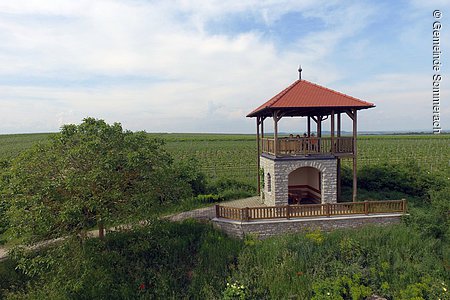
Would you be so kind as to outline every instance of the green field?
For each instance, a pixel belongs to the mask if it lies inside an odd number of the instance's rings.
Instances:
[[[342,229],[327,233],[317,231],[276,237],[261,241],[250,235],[242,241],[229,238],[208,224],[192,221],[180,223],[160,220],[128,230],[108,233],[105,240],[89,239],[83,244],[77,239],[65,239],[60,246],[0,262],[0,299],[141,299],[238,299],[235,286],[240,286],[241,299],[365,299],[374,294],[390,299],[448,299],[449,273],[449,191],[447,176],[443,179],[440,172],[448,172],[450,136],[361,136],[358,141],[360,174],[359,178],[361,199],[408,199],[408,216],[403,217],[402,224],[383,227],[368,226],[360,229]],[[256,143],[253,135],[185,134],[150,134],[166,141],[166,149],[177,159],[197,158],[209,179],[226,177],[255,184],[256,164]],[[25,135],[0,135],[0,160],[12,158],[38,141],[45,141],[52,134],[29,134]],[[212,204],[198,201],[198,196],[175,203],[168,202],[167,206],[153,207],[155,216],[166,214],[168,210],[179,211]],[[362,167],[387,162],[411,162],[419,164],[426,172],[412,168],[392,165],[376,167],[377,173]]]
[[[256,143],[254,135],[224,134],[160,134],[152,133],[149,135],[164,139],[166,143],[166,148],[177,159],[185,159],[191,157],[197,158],[204,172],[209,179],[225,178],[233,178],[246,183],[255,183],[256,165]],[[384,162],[413,162],[430,172],[448,172],[450,168],[450,135],[368,135],[358,137],[358,167],[377,164]],[[35,142],[42,141],[49,138],[52,134],[19,134],[17,135],[0,135],[0,159],[8,159],[31,146]],[[352,161],[344,159],[343,164],[350,167]]]

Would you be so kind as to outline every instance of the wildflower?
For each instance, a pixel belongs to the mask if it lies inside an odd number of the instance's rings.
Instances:
[[[327,295],[330,296],[331,295],[330,292],[327,292]]]
[[[145,284],[143,283],[142,282],[139,286],[139,290],[144,290],[145,288]]]
[[[443,289],[445,293],[447,290],[444,286]]]
[[[297,277],[298,276],[300,276],[304,275],[304,273],[300,271],[301,272],[296,272]]]

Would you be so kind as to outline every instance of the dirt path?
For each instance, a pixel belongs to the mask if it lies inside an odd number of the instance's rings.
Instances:
[[[5,257],[6,259],[7,253],[7,252],[6,248],[2,247],[1,245],[0,247],[0,261],[2,261]]]
[[[190,218],[202,220],[209,220],[215,218],[215,209],[213,204],[212,206],[179,213],[163,217],[165,219],[173,221],[182,221]],[[222,205],[236,207],[246,207],[263,206],[260,201],[259,197],[251,197],[249,198],[229,201],[220,203]],[[55,240],[44,241],[30,247],[30,249],[35,249],[58,241],[63,238],[53,239]],[[0,246],[0,261],[6,259],[8,255],[8,250],[5,246]],[[88,235],[94,237],[98,237],[98,230],[93,230],[89,232],[88,231]],[[110,230],[114,230],[114,227],[110,229]]]
[[[202,220],[209,220],[215,217],[215,210],[214,206],[203,208],[202,208],[184,212],[166,216],[163,218],[172,221],[182,221],[189,218],[197,219]]]
[[[212,206],[179,213],[164,217],[172,221],[181,221],[190,218],[204,220],[212,220],[215,216],[215,209],[213,204]],[[220,205],[227,206],[242,208],[246,207],[265,206],[261,202],[260,198],[256,196],[257,197],[252,197],[236,200],[228,201],[220,203]]]

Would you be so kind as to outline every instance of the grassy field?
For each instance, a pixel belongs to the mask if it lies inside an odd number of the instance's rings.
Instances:
[[[376,166],[377,172],[371,173],[365,168],[365,176],[360,176],[360,182],[372,183],[366,191],[377,195],[378,199],[385,199],[387,194],[396,199],[407,197],[409,213],[399,225],[383,227],[368,227],[358,230],[342,229],[327,233],[313,231],[302,234],[281,236],[260,241],[249,235],[244,241],[231,239],[207,224],[190,221],[181,223],[160,221],[133,230],[107,234],[105,241],[90,239],[84,244],[68,239],[58,247],[51,247],[39,253],[0,262],[0,299],[159,299],[280,299],[365,299],[374,293],[389,299],[449,299],[449,227],[448,218],[450,189],[433,183],[442,176],[391,165],[385,168]],[[179,160],[195,156],[210,179],[226,177],[254,183],[256,168],[254,135],[179,134],[150,134],[164,139],[168,150]],[[450,136],[361,136],[358,143],[360,167],[386,162],[416,162],[431,173],[448,172]],[[36,142],[48,139],[50,134],[0,135],[0,160],[13,157]]]
[[[256,164],[256,144],[254,135],[224,134],[162,134],[150,133],[151,136],[162,138],[166,141],[166,148],[177,159],[185,159],[193,156],[198,159],[204,173],[212,180],[219,178],[232,178],[247,183],[255,184]],[[447,173],[450,168],[450,135],[368,135],[358,137],[358,157],[359,167],[387,162],[415,162],[421,167],[432,172],[442,171]],[[0,135],[0,159],[8,159],[28,148],[34,143],[48,139],[52,134],[20,134],[16,135]],[[344,165],[351,166],[351,160],[343,160]]]

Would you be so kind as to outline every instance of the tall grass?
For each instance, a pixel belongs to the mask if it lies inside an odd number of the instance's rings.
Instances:
[[[398,299],[404,289],[409,286],[430,279],[430,285],[437,286],[448,279],[448,271],[445,270],[442,259],[442,245],[440,240],[422,236],[416,231],[403,225],[385,227],[368,227],[358,230],[339,230],[326,234],[318,233],[290,235],[272,238],[245,248],[238,257],[239,267],[233,274],[233,279],[243,283],[251,299],[311,299],[319,295],[324,290],[338,299],[345,295],[346,286],[354,290],[367,291],[390,298]],[[333,289],[333,283],[343,281],[347,282]],[[443,291],[436,288],[435,292]],[[365,299],[357,297],[353,299]]]
[[[223,233],[213,230],[210,225],[188,221],[181,223],[158,221],[147,226],[124,232],[115,232],[107,235],[104,241],[93,239],[82,245],[75,241],[67,241],[55,247],[27,255],[14,256],[14,259],[0,264],[0,278],[14,274],[15,279],[0,285],[0,298],[5,297],[12,299],[171,299],[191,298],[211,299],[221,294],[225,287],[230,271],[228,266],[232,265],[242,246],[243,242],[225,237]],[[39,273],[28,272],[40,263]],[[14,270],[18,266],[18,270],[24,270],[28,277]]]
[[[107,235],[105,241],[92,239],[82,247],[72,241],[29,257],[25,260],[11,260],[0,264],[0,278],[9,278],[0,285],[0,295],[12,299],[37,299],[41,298],[74,299],[184,299],[221,299],[231,287],[226,284],[238,283],[247,299],[362,299],[373,294],[395,299],[448,299],[449,293],[443,293],[449,282],[449,270],[445,260],[445,240],[429,236],[407,224],[396,225],[385,227],[369,226],[359,229],[338,230],[328,233],[313,231],[303,234],[294,234],[276,237],[261,241],[249,235],[244,241],[232,239],[213,229],[211,225],[189,221],[181,223],[157,222],[145,227],[126,232],[118,232]],[[47,265],[43,272],[26,276],[19,271],[24,268],[24,262],[30,267],[40,264]]]

